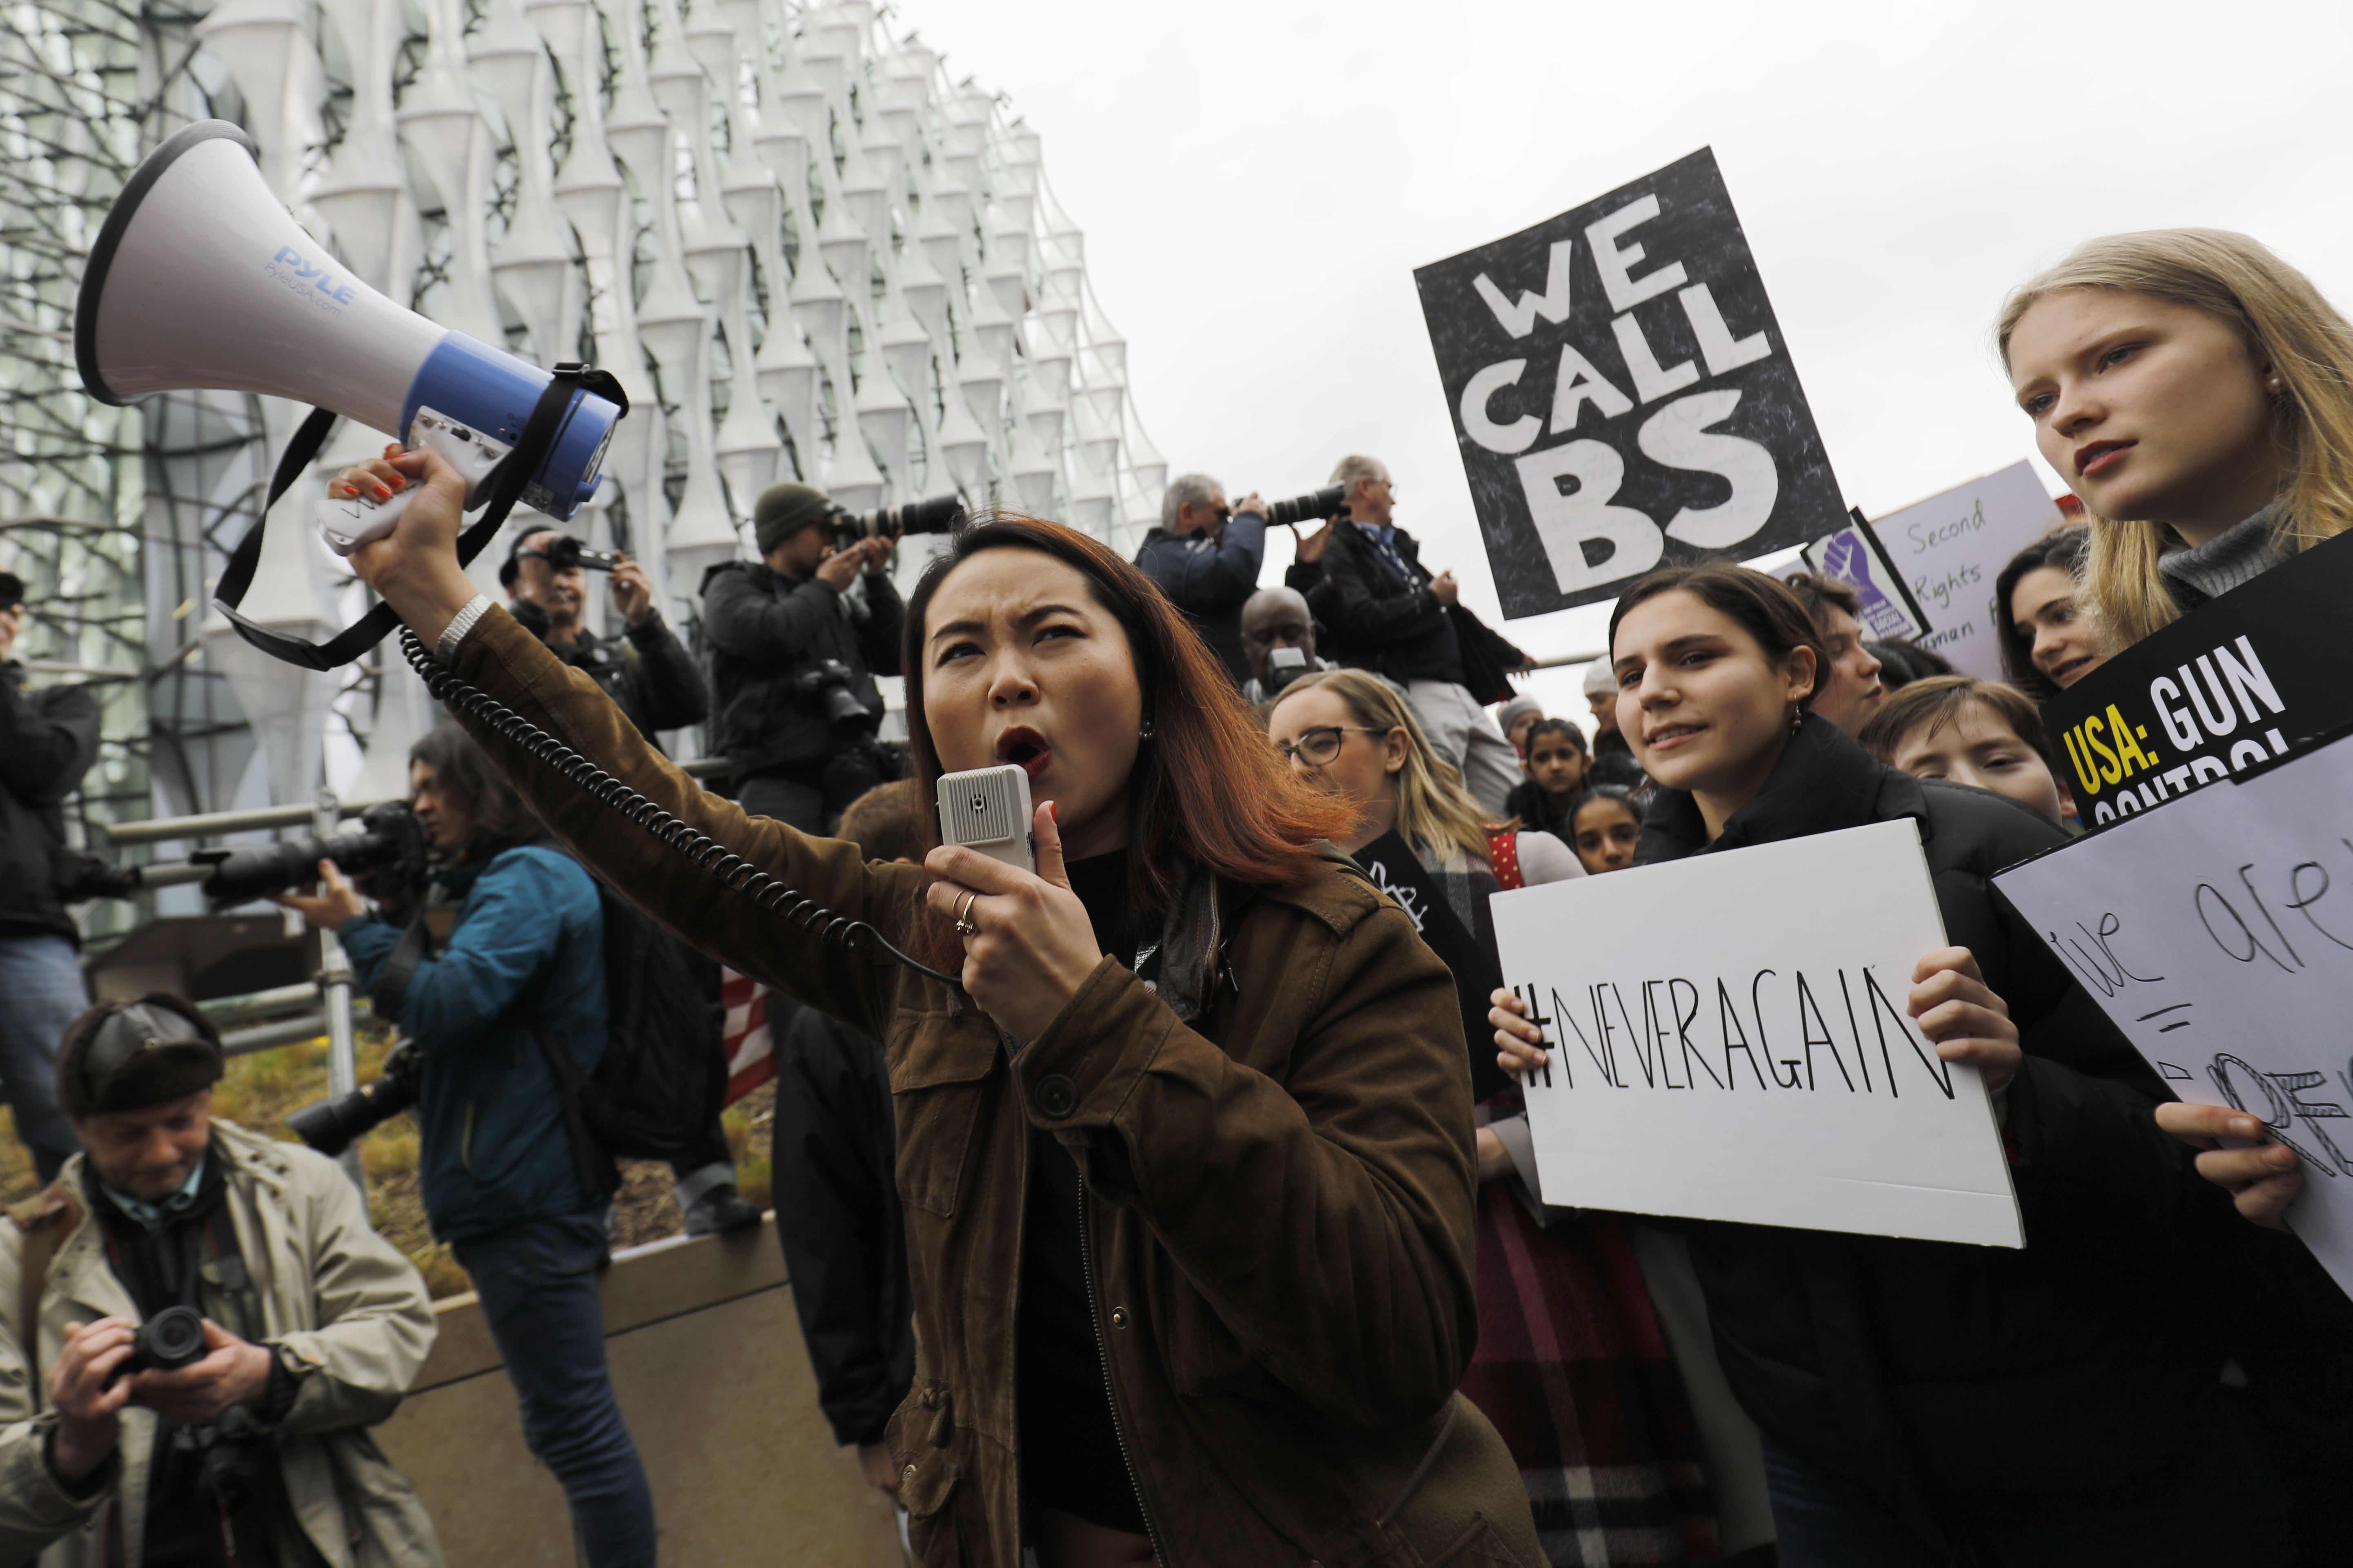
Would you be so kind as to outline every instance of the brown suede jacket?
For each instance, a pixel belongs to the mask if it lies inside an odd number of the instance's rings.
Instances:
[[[1015,1054],[963,992],[866,953],[847,955],[737,893],[478,721],[467,720],[512,784],[574,854],[649,912],[718,960],[887,1043],[920,1356],[913,1388],[888,1431],[920,1563],[1017,1568],[1022,1558],[1015,1390],[1016,1311],[1029,1127],[1051,1130],[1088,1173],[1082,1216],[1097,1332],[1125,1453],[1164,1568],[1542,1563],[1517,1468],[1491,1426],[1456,1392],[1475,1340],[1472,1144],[1466,1058],[1451,979],[1404,915],[1339,856],[1296,888],[1239,889],[1197,876],[1170,911],[1158,994],[1106,956],[1044,1033]],[[852,844],[807,837],[708,794],[649,747],[607,699],[495,610],[457,649],[456,672],[755,868],[907,947],[925,921],[920,869],[863,861]]]

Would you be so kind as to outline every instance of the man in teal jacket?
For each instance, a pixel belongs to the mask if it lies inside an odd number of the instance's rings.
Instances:
[[[575,1149],[543,1038],[592,1070],[607,1045],[608,1011],[599,898],[594,882],[572,858],[536,841],[540,828],[462,730],[444,724],[411,751],[412,805],[439,862],[433,892],[406,930],[370,912],[333,863],[322,861],[322,891],[283,899],[314,926],[332,926],[382,1017],[395,1019],[423,1058],[418,1093],[423,1199],[434,1230],[470,1274],[520,1399],[526,1440],[566,1489],[582,1560],[592,1568],[650,1568],[656,1560],[653,1507],[644,1471],[610,1385],[596,1275],[604,1257],[608,1166],[600,1153]]]

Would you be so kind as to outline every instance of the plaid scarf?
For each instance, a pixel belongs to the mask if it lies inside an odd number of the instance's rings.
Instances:
[[[1613,1215],[1586,1212],[1541,1227],[1503,1181],[1484,1184],[1477,1210],[1479,1341],[1461,1390],[1493,1423],[1519,1464],[1546,1559],[1555,1568],[1682,1563],[1719,1558],[1715,1522],[1683,1394],[1630,1241]]]

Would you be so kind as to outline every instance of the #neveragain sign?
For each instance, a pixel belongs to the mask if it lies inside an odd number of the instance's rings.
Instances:
[[[2302,1161],[2307,1184],[2286,1221],[2343,1289],[2353,1295],[2353,1070],[2345,1020],[2353,1011],[2353,740],[2340,740],[2219,786],[2195,790],[2158,814],[2138,815],[1997,875],[1994,885],[2071,967],[2114,1022],[2182,1100],[2247,1110]]]
[[[1550,1062],[1523,1079],[1543,1199],[1554,1205],[2015,1247],[2024,1240],[1996,1119],[1976,1068],[1943,1062],[1904,1011],[1916,961],[1947,943],[1915,824],[1907,819],[1496,895],[1492,903],[1504,980],[1544,1030]]]

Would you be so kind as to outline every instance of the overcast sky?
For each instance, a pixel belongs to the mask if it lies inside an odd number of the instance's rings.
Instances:
[[[1388,462],[1399,486],[1398,521],[1421,539],[1424,563],[1454,568],[1482,615],[1497,606],[1414,288],[1411,268],[1524,228],[1704,146],[1714,146],[1848,501],[1873,517],[2032,453],[2027,422],[2010,404],[1988,332],[2004,291],[2085,237],[2123,229],[2204,224],[2253,233],[2353,305],[2352,5],[1602,5],[1487,0],[1449,6],[1223,0],[1143,5],[1088,0],[902,0],[894,21],[945,51],[951,74],[1006,93],[1042,138],[1048,182],[1085,235],[1090,276],[1105,311],[1128,340],[1131,389],[1153,439],[1172,464],[1272,496],[1315,489],[1341,454],[1362,449]],[[1505,633],[1540,657],[1599,647],[1606,606],[1509,623]],[[1536,688],[1556,708],[1575,700],[1558,677]],[[1278,533],[1264,581],[1276,582],[1290,548]]]

